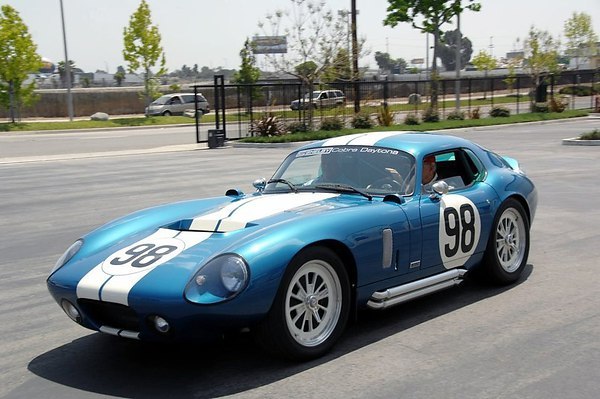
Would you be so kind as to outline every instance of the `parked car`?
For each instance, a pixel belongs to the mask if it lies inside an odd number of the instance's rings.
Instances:
[[[317,108],[322,108],[342,106],[344,105],[346,101],[345,94],[340,90],[324,90],[322,91],[313,91],[312,94],[306,94],[304,98],[292,101],[290,106],[292,110],[306,109],[310,106]]]
[[[160,115],[164,116],[177,115],[183,115],[185,111],[191,109],[193,113],[194,107],[194,93],[175,93],[161,96],[150,104],[145,110],[145,114],[148,116]],[[197,98],[198,103],[197,110],[203,114],[208,113],[210,109],[207,99],[202,94],[198,93]]]
[[[271,178],[254,181],[257,191],[247,195],[236,189],[228,189],[222,197],[185,201],[142,210],[109,223],[76,240],[57,261],[46,282],[51,295],[71,320],[87,328],[125,338],[153,341],[200,341],[230,331],[250,330],[268,350],[295,359],[309,359],[323,355],[335,344],[358,309],[383,309],[461,283],[466,274],[476,270],[489,280],[504,285],[518,280],[527,262],[530,244],[530,226],[534,218],[538,197],[536,188],[514,159],[503,157],[462,138],[437,134],[398,132],[377,132],[338,137],[307,144],[289,154]],[[434,165],[437,179],[429,191],[422,182]]]

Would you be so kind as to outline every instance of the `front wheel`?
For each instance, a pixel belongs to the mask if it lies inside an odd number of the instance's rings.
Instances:
[[[270,312],[258,328],[259,342],[267,349],[291,359],[305,360],[321,356],[331,348],[344,331],[348,318],[350,306],[350,286],[347,272],[338,256],[328,248],[314,247],[302,251],[292,260],[283,278]]]
[[[520,276],[527,262],[530,244],[529,227],[529,221],[522,205],[517,201],[513,199],[508,199],[499,208],[494,219],[493,229],[490,236],[486,250],[484,262],[485,277],[492,282],[499,284],[507,284],[516,281]]]
[[[170,116],[172,115],[170,111],[164,111],[162,115],[165,116]]]

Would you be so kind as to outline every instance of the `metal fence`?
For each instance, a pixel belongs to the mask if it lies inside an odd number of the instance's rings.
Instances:
[[[227,140],[253,136],[252,125],[269,116],[276,116],[283,124],[305,124],[312,120],[315,129],[328,118],[337,117],[348,126],[355,115],[355,102],[357,98],[362,113],[370,114],[373,119],[381,106],[387,106],[394,116],[394,123],[401,124],[408,113],[419,114],[429,106],[432,82],[428,80],[380,80],[315,84],[310,90],[298,82],[283,81],[279,82],[262,82],[250,85],[224,84],[222,79],[215,78],[215,85],[194,85],[194,90],[202,93],[209,99],[217,116],[215,124],[197,121],[197,141],[208,141],[208,131],[215,128],[223,131]],[[531,76],[462,77],[457,84],[456,79],[442,79],[438,81],[438,112],[441,119],[446,119],[448,115],[456,110],[457,87],[459,87],[460,110],[468,116],[476,110],[484,118],[494,106],[508,107],[512,114],[531,112],[530,105],[533,97],[537,103],[545,103],[552,97],[564,102],[567,109],[586,109],[595,107],[595,94],[600,84],[600,72],[592,71],[569,71],[556,75],[545,76],[539,86],[533,85]],[[292,110],[290,104],[295,100],[303,98],[305,94],[314,90],[341,90],[345,95],[345,104],[337,107],[321,107],[318,101],[312,104],[313,109]],[[580,95],[564,94],[566,90],[576,90]]]

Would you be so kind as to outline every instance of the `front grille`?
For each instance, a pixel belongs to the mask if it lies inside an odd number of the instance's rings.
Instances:
[[[136,313],[132,309],[127,306],[120,304],[99,301],[87,299],[79,299],[78,302],[84,314],[96,324],[100,326],[107,326],[119,329],[135,331],[139,331],[139,319]]]

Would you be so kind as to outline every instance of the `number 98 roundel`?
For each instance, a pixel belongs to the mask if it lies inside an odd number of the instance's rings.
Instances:
[[[133,274],[148,271],[148,268],[153,268],[173,258],[185,249],[185,243],[175,238],[159,238],[148,241],[140,241],[115,253],[102,263],[102,268],[105,273],[115,276]]]
[[[463,266],[474,252],[479,241],[481,230],[481,221],[478,209],[470,199],[461,195],[451,194],[442,197],[440,204],[439,235],[439,249],[441,258],[445,268],[449,269]]]

